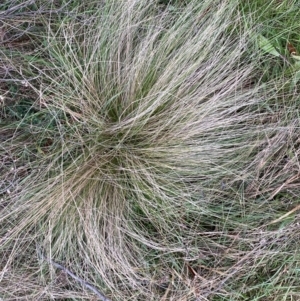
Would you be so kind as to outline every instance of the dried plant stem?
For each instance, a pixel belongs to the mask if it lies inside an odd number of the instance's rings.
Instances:
[[[77,276],[68,269],[60,264],[46,257],[41,250],[41,247],[37,245],[37,250],[38,254],[41,259],[42,260],[47,262],[56,268],[62,270],[76,281],[80,283],[83,286],[90,290],[96,295],[99,297],[99,300],[104,301],[110,301],[112,300],[108,298],[91,284],[85,281]]]

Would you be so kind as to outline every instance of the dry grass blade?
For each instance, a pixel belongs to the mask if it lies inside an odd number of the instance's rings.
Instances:
[[[45,261],[54,266],[54,267],[63,271],[73,279],[78,282],[83,286],[90,290],[96,295],[99,297],[99,300],[104,301],[111,301],[105,295],[98,290],[92,285],[80,278],[73,274],[71,271],[60,264],[57,263],[51,259],[48,259],[42,252],[41,247],[37,245],[37,251],[41,260],[44,261]]]

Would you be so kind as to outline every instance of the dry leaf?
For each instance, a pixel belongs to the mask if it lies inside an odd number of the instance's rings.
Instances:
[[[287,48],[290,54],[293,55],[297,55],[297,51],[295,47],[290,43],[288,41],[287,46]]]

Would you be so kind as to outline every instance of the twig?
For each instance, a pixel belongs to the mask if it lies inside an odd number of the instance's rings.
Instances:
[[[46,261],[50,264],[54,266],[54,267],[63,271],[71,277],[78,282],[83,286],[84,286],[96,294],[99,298],[99,300],[104,301],[110,301],[112,300],[108,298],[102,293],[94,287],[94,286],[80,278],[74,274],[69,270],[60,264],[59,264],[52,260],[45,257],[42,252],[40,247],[37,244],[37,251],[41,259]]]

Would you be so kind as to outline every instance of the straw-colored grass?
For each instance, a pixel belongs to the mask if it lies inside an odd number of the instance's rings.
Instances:
[[[2,105],[0,135],[0,197],[0,299],[9,300],[294,300],[298,293],[298,224],[294,217],[299,196],[299,125],[297,88],[291,85],[291,76],[266,78],[264,68],[273,61],[282,62],[282,57],[273,57],[255,43],[262,33],[251,23],[246,23],[238,1],[188,1],[167,6],[142,0],[76,2],[61,9],[53,5],[49,10],[35,2],[41,13],[27,13],[30,26],[21,40],[14,46],[13,29],[24,33],[15,20],[5,16],[3,40],[1,46],[3,79],[0,83]]]

